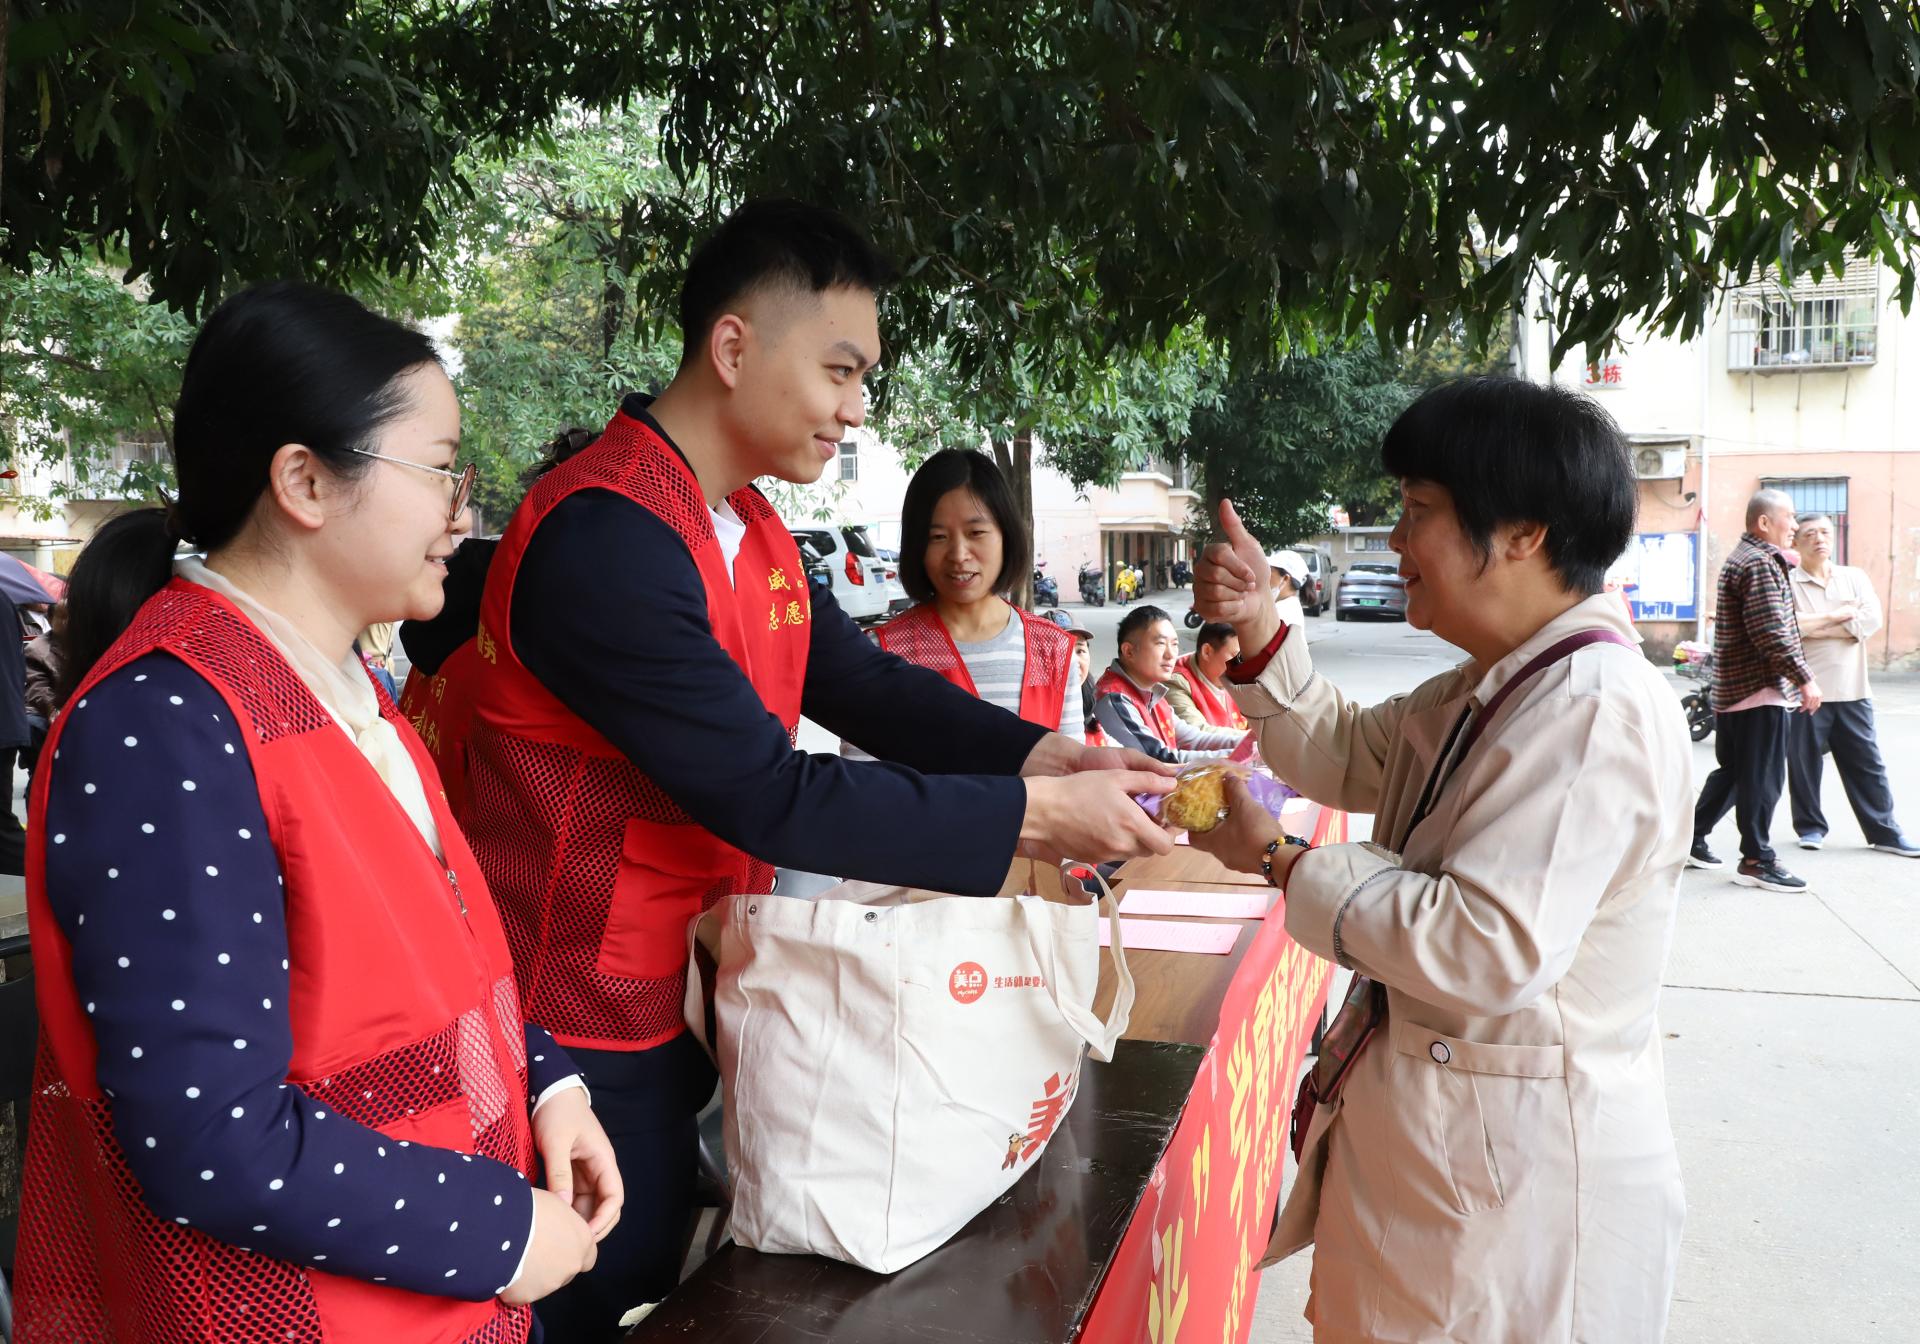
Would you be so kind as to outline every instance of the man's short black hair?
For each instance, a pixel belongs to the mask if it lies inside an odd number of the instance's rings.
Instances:
[[[1199,629],[1196,640],[1196,648],[1218,648],[1235,635],[1234,627],[1226,622],[1212,621],[1204,624]]]
[[[1397,477],[1440,485],[1448,490],[1464,531],[1485,562],[1491,558],[1493,533],[1500,525],[1533,522],[1546,527],[1545,558],[1568,591],[1588,597],[1603,590],[1606,571],[1630,543],[1636,515],[1637,489],[1627,445],[1612,417],[1591,399],[1559,386],[1539,385],[1511,377],[1474,377],[1444,384],[1427,392],[1399,417],[1385,437],[1381,454],[1384,470]]]
[[[1131,608],[1120,624],[1117,640],[1119,646],[1131,642],[1144,630],[1157,621],[1165,620],[1171,623],[1172,619],[1167,612],[1153,605],[1143,605]]]
[[[970,491],[986,508],[1002,533],[1002,565],[999,573],[990,579],[990,591],[1005,597],[1032,568],[1032,541],[1006,479],[993,459],[976,450],[948,449],[933,454],[914,472],[902,504],[899,579],[907,594],[917,602],[930,601],[936,593],[925,566],[925,555],[932,526],[932,515],[940,500],[956,488]]]
[[[858,228],[833,210],[790,199],[763,199],[747,202],[732,213],[694,250],[680,294],[680,322],[683,339],[682,366],[692,361],[703,346],[715,321],[748,292],[771,285],[814,294],[842,286],[876,292],[897,278],[895,267]]]

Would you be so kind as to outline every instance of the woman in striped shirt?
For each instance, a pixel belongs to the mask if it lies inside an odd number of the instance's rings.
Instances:
[[[931,456],[912,477],[903,504],[899,573],[901,582],[917,604],[876,632],[881,647],[937,673],[978,697],[1080,742],[1085,740],[1072,656],[1072,638],[1056,625],[1018,609],[1007,600],[1021,576],[1032,568],[1032,544],[1007,482],[992,459],[974,450],[945,450]],[[843,744],[844,755],[867,755],[851,742]]]

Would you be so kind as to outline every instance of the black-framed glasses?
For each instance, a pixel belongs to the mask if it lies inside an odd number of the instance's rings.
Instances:
[[[439,468],[397,457],[361,449],[351,449],[356,454],[445,477],[454,483],[447,520],[450,525],[457,521],[470,499],[477,472],[477,463],[469,462],[461,470]]]

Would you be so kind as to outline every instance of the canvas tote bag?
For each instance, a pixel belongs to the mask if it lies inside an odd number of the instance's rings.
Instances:
[[[903,1268],[940,1246],[1030,1169],[1074,1102],[1086,1053],[1106,1062],[1126,1026],[1134,995],[1112,896],[1101,882],[1097,898],[1070,877],[1064,901],[1024,895],[983,898],[945,896],[846,882],[813,900],[742,894],[724,899],[691,926],[687,1021],[720,1066],[732,1201],[729,1232],[743,1246],[771,1252],[818,1253],[884,1273]],[[1093,1011],[1099,971],[1098,928],[1108,919],[1117,992],[1104,1022]]]

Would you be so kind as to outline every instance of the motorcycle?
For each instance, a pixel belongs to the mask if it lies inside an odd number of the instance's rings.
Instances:
[[[1104,606],[1105,600],[1104,586],[1101,572],[1089,564],[1083,564],[1078,571],[1078,582],[1081,601],[1086,604],[1094,606]]]
[[[1711,688],[1714,657],[1710,647],[1694,641],[1681,641],[1675,648],[1673,656],[1677,675],[1700,684],[1699,688],[1686,692],[1682,698],[1682,706],[1687,718],[1691,739],[1696,742],[1705,740],[1715,730],[1716,716],[1712,704]]]
[[[1033,584],[1034,604],[1036,609],[1043,606],[1060,607],[1059,594],[1057,581],[1043,573],[1043,567],[1036,567],[1033,573]]]

